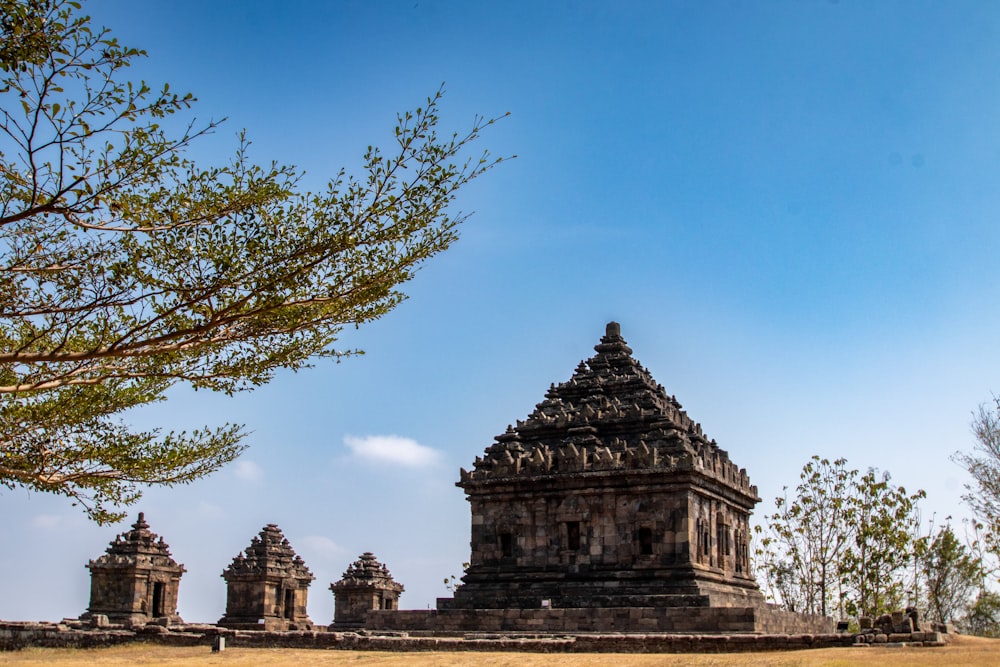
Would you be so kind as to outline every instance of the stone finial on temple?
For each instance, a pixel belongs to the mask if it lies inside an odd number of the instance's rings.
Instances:
[[[276,524],[267,524],[244,551],[237,555],[221,575],[227,581],[227,600],[226,613],[217,623],[222,626],[238,629],[259,629],[271,631],[308,630],[313,628],[307,612],[308,588],[314,577],[301,558],[295,552]]]
[[[365,552],[344,572],[341,580],[330,585],[330,589],[335,595],[335,615],[330,630],[338,630],[363,627],[368,613],[373,611],[398,609],[398,598],[405,588],[394,580],[385,565],[380,563],[372,552]]]
[[[151,531],[141,511],[131,529],[118,535],[101,556],[86,566],[91,571],[91,591],[89,609],[79,618],[92,621],[103,614],[110,622],[131,625],[143,625],[149,622],[163,620],[169,624],[184,623],[176,611],[180,578],[186,569],[172,558],[168,546],[161,537]]]

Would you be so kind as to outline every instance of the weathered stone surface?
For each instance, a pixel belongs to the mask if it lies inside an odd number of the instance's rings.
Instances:
[[[506,429],[457,483],[468,495],[472,513],[471,560],[462,582],[446,609],[540,608],[545,600],[553,607],[678,607],[763,605],[763,599],[749,569],[749,512],[760,499],[745,470],[738,467],[645,369],[633,358],[617,323],[611,322],[591,359],[581,363],[568,381],[551,387],[528,418]]]
[[[363,626],[367,612],[374,610],[393,610],[398,608],[398,600],[405,587],[394,581],[386,566],[380,563],[371,552],[366,552],[345,571],[341,580],[330,585],[335,597],[335,611],[334,622],[329,629],[334,630]]]
[[[237,555],[221,575],[227,581],[227,602],[226,613],[217,624],[226,627],[275,631],[313,629],[307,613],[308,588],[314,577],[275,524],[268,524],[243,552]]]
[[[381,611],[368,612],[365,625],[366,631],[381,632],[388,630],[440,634],[462,634],[480,632],[507,633],[583,633],[606,632],[635,633],[649,632],[664,633],[758,633],[781,634],[800,633],[805,630],[818,634],[830,634],[833,629],[833,620],[823,617],[802,615],[776,609],[769,605],[757,607],[645,607],[641,608],[603,607],[540,609],[468,609]],[[802,642],[807,635],[797,635]]]
[[[843,635],[749,635],[644,633],[638,634],[593,634],[573,636],[547,634],[475,633],[452,637],[421,637],[398,634],[361,634],[349,632],[301,631],[280,632],[222,629],[211,626],[172,626],[168,632],[154,635],[130,630],[72,630],[49,624],[0,622],[0,651],[21,649],[29,646],[75,648],[105,646],[136,641],[169,646],[209,646],[223,638],[226,648],[298,648],[391,651],[522,651],[536,653],[633,653],[726,652],[774,650],[789,650],[850,645],[850,638]]]
[[[117,536],[103,555],[86,566],[91,571],[91,591],[89,609],[79,618],[90,621],[96,628],[112,623],[122,623],[130,625],[142,625],[155,619],[161,619],[169,623],[183,623],[177,611],[179,581],[186,568],[174,561],[163,538],[150,531],[141,511],[132,529]]]

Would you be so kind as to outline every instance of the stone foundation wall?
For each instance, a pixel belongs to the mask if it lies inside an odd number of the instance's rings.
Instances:
[[[64,624],[29,622],[0,622],[0,650],[6,651],[19,650],[28,647],[61,648],[93,648],[111,646],[136,641],[136,631],[121,629],[104,629],[88,631],[74,629]]]
[[[854,645],[855,636],[843,634],[797,634],[793,635],[725,634],[597,634],[573,636],[472,633],[458,637],[408,636],[404,633],[385,635],[313,631],[274,632],[233,630],[206,625],[191,625],[172,627],[150,625],[134,629],[76,628],[60,623],[0,622],[0,650],[17,650],[28,647],[61,648],[89,648],[136,642],[141,642],[171,646],[205,646],[206,653],[217,636],[225,636],[227,648],[298,648],[387,651],[487,651],[553,653],[711,653],[807,649]]]
[[[832,619],[782,611],[769,607],[681,607],[583,608],[531,609],[456,609],[389,611],[370,611],[366,617],[365,626],[370,631],[395,631],[458,634],[474,632],[599,633],[621,632],[626,633],[705,633],[708,627],[714,633],[726,634],[730,633],[823,634],[835,632],[835,623]]]

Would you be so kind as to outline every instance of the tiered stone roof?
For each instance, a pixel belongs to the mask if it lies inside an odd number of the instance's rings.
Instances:
[[[149,524],[145,522],[144,513],[140,512],[131,530],[119,534],[107,548],[105,553],[95,560],[90,560],[87,567],[91,569],[116,568],[137,568],[141,569],[152,568],[185,572],[183,565],[179,565],[172,557],[168,547],[163,538],[149,530]]]
[[[232,563],[223,571],[222,576],[226,581],[234,578],[255,577],[293,578],[300,581],[312,581],[314,577],[301,558],[296,554],[278,526],[274,524],[268,524],[252,540],[250,545],[233,559]]]
[[[462,470],[459,487],[505,479],[557,475],[598,473],[613,470],[694,470],[754,497],[758,491],[750,483],[745,469],[739,468],[729,460],[728,453],[706,437],[700,425],[689,417],[675,397],[670,395],[632,355],[632,350],[621,335],[619,323],[611,322],[596,349],[596,355],[580,363],[568,381],[550,387],[544,399],[526,419],[508,427],[474,464],[473,471]]]
[[[334,591],[341,589],[365,587],[381,590],[389,590],[401,592],[405,589],[402,585],[394,581],[386,566],[378,561],[374,554],[370,552],[366,552],[351,564],[343,574],[341,580],[330,585],[330,589]]]

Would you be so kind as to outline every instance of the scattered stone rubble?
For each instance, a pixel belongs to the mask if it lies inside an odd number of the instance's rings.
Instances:
[[[951,624],[933,624],[920,620],[918,611],[912,608],[883,615],[874,620],[868,616],[859,619],[860,632],[855,637],[855,645],[860,646],[902,645],[939,646],[945,645],[947,637],[955,631]]]

